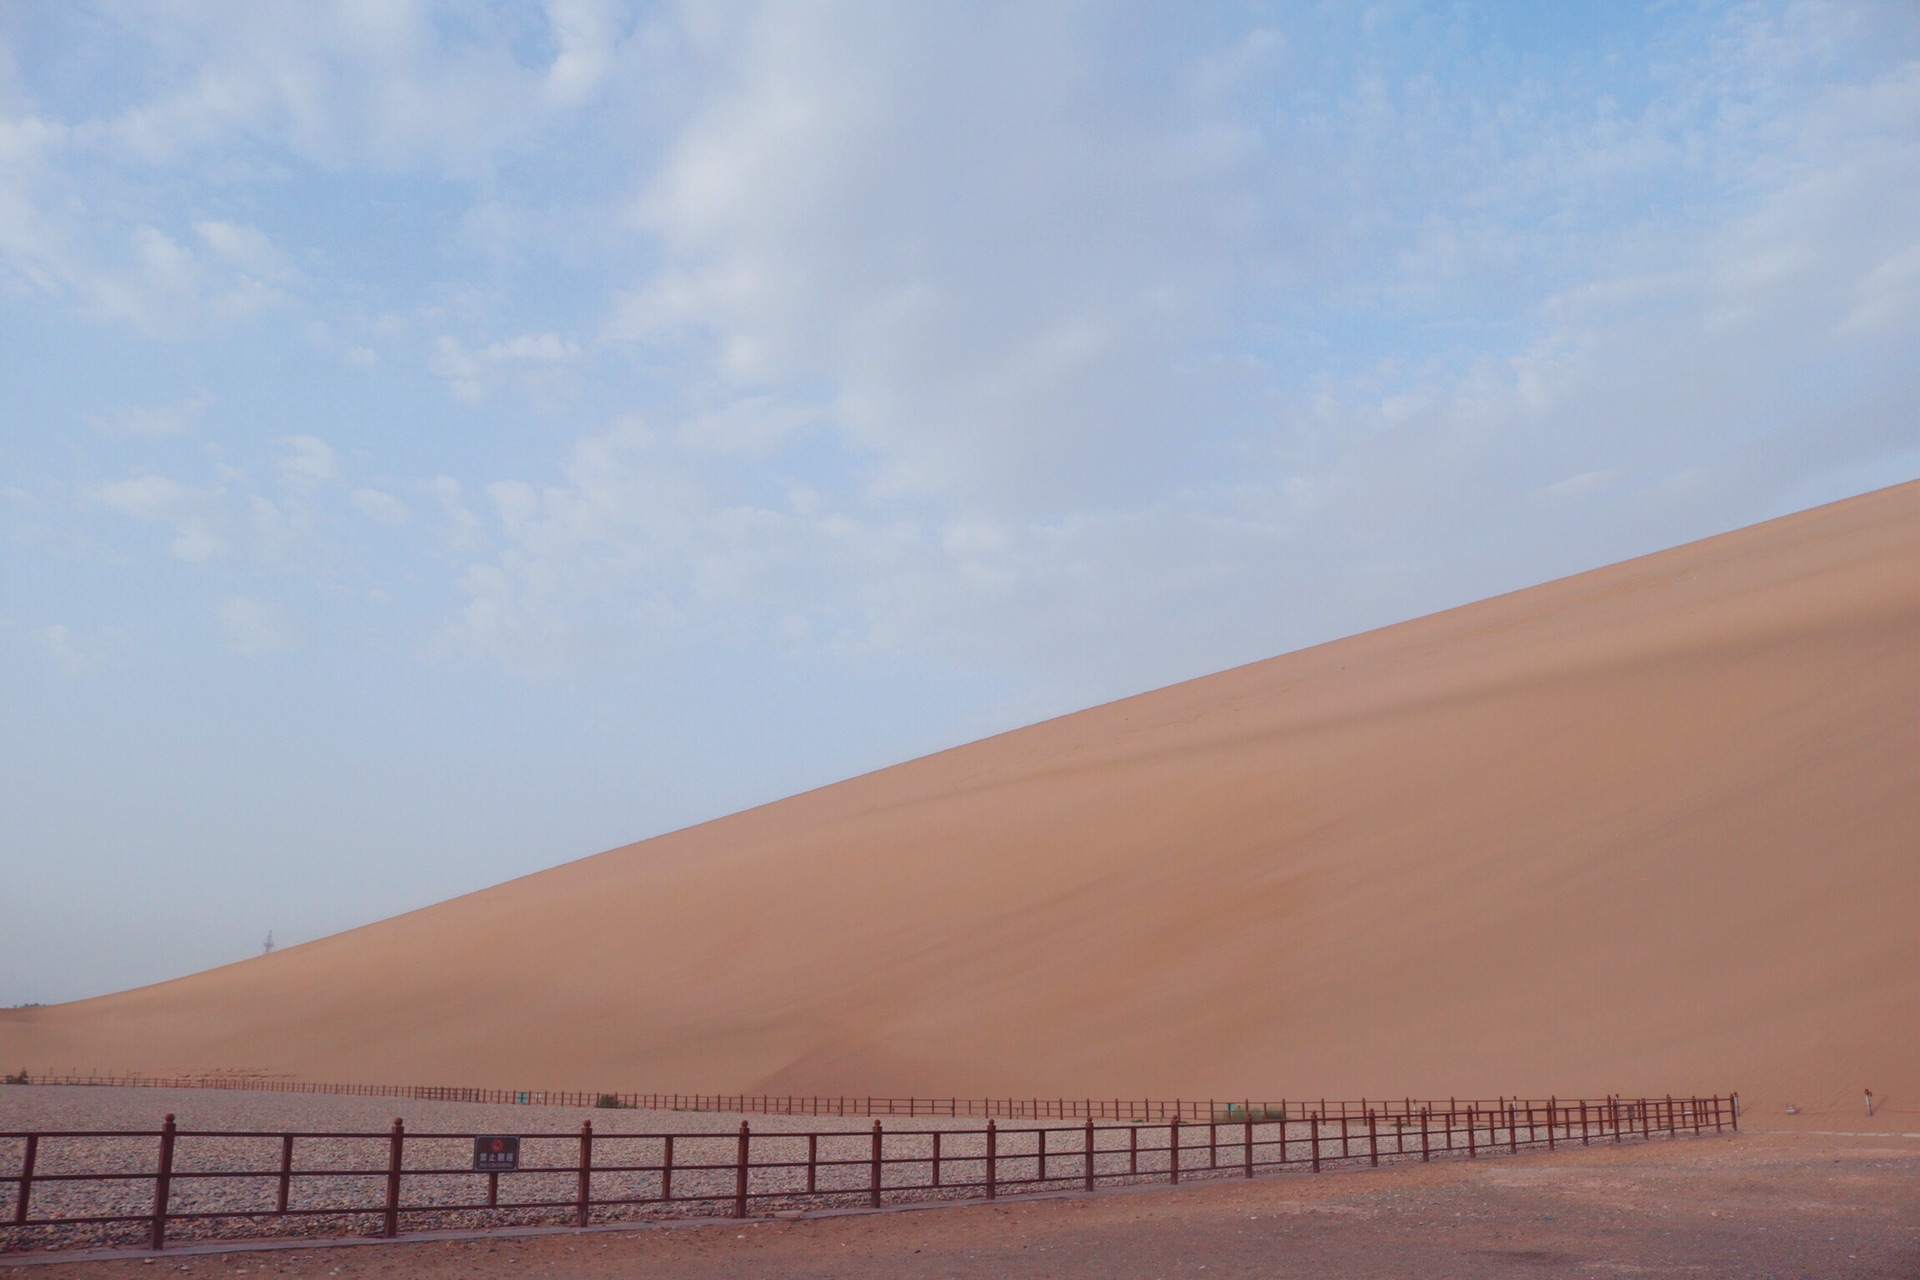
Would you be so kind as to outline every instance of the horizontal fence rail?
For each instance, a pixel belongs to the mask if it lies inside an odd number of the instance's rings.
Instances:
[[[791,1096],[530,1090],[434,1085],[345,1084],[217,1074],[162,1076],[70,1074],[7,1077],[5,1082],[44,1085],[203,1089],[388,1098],[489,1104],[631,1109],[748,1115],[1112,1120],[1126,1122],[1182,1120],[1204,1122],[1233,1112],[1262,1117],[1359,1117],[1398,1108],[1398,1114],[1409,1114],[1418,1106],[1487,1110],[1508,1105],[1511,1099],[1447,1099],[1444,1104],[1405,1099],[1296,1099],[1289,1101],[1185,1099],[961,1097]]]
[[[180,1129],[170,1114],[158,1131],[0,1131],[0,1253],[89,1242],[164,1246],[171,1236],[229,1239],[272,1234],[397,1236],[402,1230],[572,1224],[698,1215],[733,1217],[933,1200],[972,1200],[1140,1183],[1235,1177],[1452,1157],[1470,1159],[1528,1149],[1701,1135],[1739,1128],[1736,1097],[1609,1098],[1595,1099],[1399,1100],[1354,1110],[1329,1104],[1223,1105],[1206,1119],[1166,1118],[1116,1124],[1002,1126],[993,1118],[980,1128],[833,1129],[809,1132],[737,1131],[596,1133],[590,1120],[575,1132],[519,1133],[515,1169],[475,1171],[478,1133],[410,1132],[399,1119],[383,1132],[272,1132]]]

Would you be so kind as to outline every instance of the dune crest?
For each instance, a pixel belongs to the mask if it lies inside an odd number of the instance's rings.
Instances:
[[[580,861],[320,941],[155,986],[51,1008],[0,1011],[0,1065],[145,1070],[252,1068],[317,1080],[688,1091],[1271,1097],[1742,1089],[1752,1103],[1851,1108],[1865,1086],[1904,1111],[1920,1106],[1920,698],[1920,482],[1052,720]]]

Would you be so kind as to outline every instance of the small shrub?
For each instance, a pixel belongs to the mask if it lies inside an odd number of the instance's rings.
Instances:
[[[1280,1109],[1256,1108],[1247,1108],[1229,1104],[1224,1111],[1216,1113],[1214,1117],[1215,1121],[1223,1123],[1244,1123],[1248,1121],[1259,1123],[1278,1122],[1284,1117]]]
[[[624,1105],[616,1095],[606,1093],[598,1094],[595,1106],[601,1109],[621,1109]]]

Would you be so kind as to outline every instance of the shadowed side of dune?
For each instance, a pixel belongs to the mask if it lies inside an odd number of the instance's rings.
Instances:
[[[351,932],[169,983],[50,1009],[0,1011],[0,1060],[38,1068],[259,1069],[313,1079],[704,1091],[1184,1096],[1725,1090],[1815,1102],[1920,1095],[1920,788],[1920,485],[1906,485],[1576,577],[1098,707],[584,860]]]

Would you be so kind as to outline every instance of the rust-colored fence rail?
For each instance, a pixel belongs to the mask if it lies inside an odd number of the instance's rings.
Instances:
[[[522,1090],[436,1085],[346,1084],[225,1075],[142,1076],[69,1073],[33,1076],[19,1082],[40,1085],[208,1089],[516,1105],[637,1109],[750,1115],[1110,1120],[1128,1122],[1183,1120],[1203,1123],[1231,1112],[1259,1117],[1308,1116],[1361,1118],[1371,1113],[1412,1114],[1420,1105],[1464,1112],[1470,1106],[1483,1113],[1513,1104],[1547,1106],[1547,1101],[1460,1098],[1431,1103],[1412,1099],[1206,1099],[955,1097],[799,1096]]]
[[[870,1129],[758,1133],[744,1120],[736,1132],[596,1133],[589,1120],[576,1133],[517,1134],[522,1164],[509,1173],[473,1170],[474,1133],[408,1132],[399,1120],[381,1134],[180,1130],[170,1115],[158,1131],[48,1131],[1,1133],[0,1252],[87,1242],[164,1246],[170,1235],[228,1239],[271,1234],[394,1236],[409,1230],[537,1224],[574,1225],[665,1216],[732,1215],[1093,1189],[1122,1183],[1256,1175],[1449,1156],[1471,1158],[1535,1148],[1695,1135],[1739,1127],[1734,1097],[1507,1100],[1490,1105],[1404,1100],[1356,1113],[1296,1105],[1285,1115],[1224,1108],[1208,1119],[1077,1125],[889,1130],[877,1119]]]

